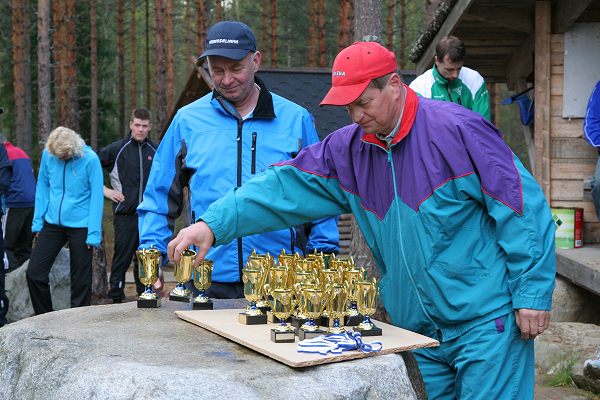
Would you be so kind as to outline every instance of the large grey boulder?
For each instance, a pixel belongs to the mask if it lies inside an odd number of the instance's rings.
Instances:
[[[600,307],[600,298],[592,293],[582,288],[559,276],[556,276],[556,286],[553,294],[551,316],[551,321],[556,322],[569,322],[600,323],[600,313],[597,312]]]
[[[14,322],[34,315],[34,311],[32,306],[26,279],[26,272],[29,261],[26,261],[23,265],[7,274],[5,282],[6,292],[9,299],[9,309],[7,315],[8,322]],[[49,280],[54,310],[59,310],[70,308],[70,258],[68,249],[64,248],[58,254],[50,272]]]
[[[174,314],[174,310],[186,308],[184,304],[165,301],[160,309],[137,309],[135,303],[96,306],[58,311],[19,321],[0,329],[0,381],[0,399],[142,399],[155,398],[164,400],[185,398],[204,399],[226,398],[251,400],[272,398],[297,400],[306,399],[416,399],[402,356],[394,354],[299,369],[294,369],[180,319]],[[216,301],[216,308],[226,308],[227,302]]]

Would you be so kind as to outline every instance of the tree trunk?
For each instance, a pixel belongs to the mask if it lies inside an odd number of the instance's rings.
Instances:
[[[30,22],[28,3],[18,0],[12,0],[12,12],[13,76],[15,119],[15,128],[16,144],[27,152],[31,153],[32,131],[32,95],[30,63],[30,38],[29,34]]]
[[[425,3],[425,11],[424,18],[425,28],[428,28],[427,27],[433,19],[439,7],[443,0],[426,0]]]
[[[155,0],[156,28],[156,47],[155,51],[156,55],[156,59],[155,63],[156,67],[155,85],[156,103],[156,134],[161,135],[166,123],[166,110],[167,106],[166,91],[166,60],[165,37],[165,0]]]
[[[308,46],[307,51],[307,66],[312,67],[316,67],[317,36],[315,27],[317,23],[317,0],[309,0],[306,4],[307,8],[307,12],[309,16]]]
[[[90,0],[90,87],[90,144],[92,148],[97,149],[98,147],[97,141],[98,119],[98,91],[97,68],[97,7],[96,0]]]
[[[191,4],[192,0],[186,0],[185,17],[184,15],[185,23],[185,73],[186,79],[190,74],[192,65],[187,61],[190,56],[192,56],[192,48],[191,25]]]
[[[355,41],[376,41],[381,43],[381,31],[382,33],[380,6],[381,0],[354,0],[354,23]]]
[[[196,51],[198,51],[198,55],[202,54],[205,46],[206,30],[207,32],[206,11],[205,4],[204,0],[197,0],[197,4],[196,11],[197,9],[196,26],[196,37],[198,41],[196,47]]]
[[[44,144],[51,129],[51,98],[50,47],[50,0],[38,0],[37,27],[38,32],[37,57],[38,105],[38,141]]]
[[[121,135],[126,135],[125,118],[125,70],[125,27],[124,18],[125,0],[118,0],[117,7],[117,54],[118,66],[117,71],[118,79],[117,77],[118,84],[117,88],[118,100],[118,105],[119,131]]]
[[[136,0],[131,0],[130,5],[130,30],[129,28],[130,36],[130,80],[129,84],[130,88],[130,111],[138,108],[137,97],[137,46],[136,23]]]
[[[400,17],[399,28],[400,26],[399,33],[400,51],[399,53],[400,57],[399,61],[399,65],[401,69],[405,69],[406,65],[407,38],[408,31],[406,25],[406,20],[407,16],[406,7],[407,5],[406,0],[399,0],[399,9]]]
[[[74,15],[75,4],[74,0],[52,1],[52,11],[54,35],[54,41],[55,87],[55,91],[57,103],[58,124],[68,127],[79,133],[78,103],[76,63],[76,37]]]
[[[271,7],[270,26],[271,48],[270,56],[271,54],[270,65],[273,67],[277,67],[277,9],[276,0],[271,0]]]
[[[166,15],[166,51],[167,55],[166,62],[166,90],[167,88],[166,97],[167,95],[166,104],[166,115],[170,115],[174,108],[175,102],[175,78],[174,63],[175,65],[174,56],[173,19],[173,0],[166,0],[166,7],[165,11]]]
[[[352,43],[353,36],[352,27],[352,4],[353,4],[351,0],[341,0],[340,7],[340,29],[338,39],[338,51],[340,51],[344,48],[348,46]]]
[[[393,49],[394,39],[394,28],[395,6],[396,0],[386,0],[386,7],[387,11],[386,22],[386,41],[385,41],[387,49]]]
[[[263,58],[262,62],[266,65],[267,61],[267,37],[268,27],[267,23],[268,9],[268,0],[262,0],[261,5],[261,46],[260,48],[264,50]]]
[[[151,104],[151,93],[152,93],[150,84],[151,80],[150,71],[150,35],[150,0],[146,0],[145,5],[145,70],[145,96],[144,94],[146,108],[150,110],[152,109]]]
[[[318,7],[318,17],[317,21],[318,27],[318,48],[319,46],[318,55],[318,67],[325,67],[326,61],[326,56],[325,33],[325,0],[319,0]]]
[[[223,9],[222,0],[215,0],[215,23],[223,20]]]

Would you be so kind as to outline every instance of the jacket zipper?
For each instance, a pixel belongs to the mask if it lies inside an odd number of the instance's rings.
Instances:
[[[138,143],[139,164],[139,190],[138,201],[138,205],[142,202],[143,192],[143,169],[142,162],[143,164],[142,155],[142,144]]]
[[[63,190],[59,207],[58,216],[58,225],[61,226],[61,218],[62,206],[64,199],[66,191],[66,170],[67,164],[70,160],[66,160],[64,164],[63,171],[63,177],[62,188]]]
[[[253,132],[252,135],[252,141],[251,150],[252,154],[251,169],[251,174],[255,175],[256,171],[256,146],[257,136],[257,132]]]
[[[392,181],[394,192],[394,201],[396,204],[396,209],[399,237],[399,245],[405,270],[418,300],[419,305],[423,313],[436,330],[437,333],[440,333],[440,329],[427,312],[418,291],[414,278],[408,268],[408,262],[407,262],[403,243],[402,228],[399,199],[396,182],[397,182],[393,160],[391,143],[388,143],[386,151],[387,155],[387,161],[390,166],[392,174]]]

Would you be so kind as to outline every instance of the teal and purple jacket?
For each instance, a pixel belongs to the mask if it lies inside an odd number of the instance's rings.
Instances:
[[[555,281],[554,223],[542,191],[534,179],[504,142],[498,129],[480,115],[452,103],[421,98],[408,88],[400,129],[389,146],[372,134],[365,134],[356,123],[337,130],[324,140],[301,151],[295,159],[276,164],[241,187],[212,204],[200,218],[208,224],[215,234],[216,246],[235,237],[297,224],[312,219],[352,212],[374,256],[382,276],[380,284],[382,301],[394,324],[443,341],[452,340],[473,327],[521,308],[549,310]]]

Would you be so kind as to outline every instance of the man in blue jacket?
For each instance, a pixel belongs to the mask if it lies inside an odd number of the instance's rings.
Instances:
[[[271,164],[293,158],[302,148],[317,142],[318,137],[310,115],[306,109],[269,91],[261,80],[254,75],[260,67],[261,54],[256,48],[255,36],[247,25],[234,21],[223,21],[214,25],[207,34],[205,51],[200,58],[207,58],[210,75],[214,83],[213,92],[180,109],[175,116],[159,146],[152,167],[143,200],[138,208],[141,249],[153,245],[166,255],[167,243],[173,235],[174,221],[183,210],[183,188],[189,186],[191,216],[193,221],[204,212],[212,202],[259,174]],[[212,250],[208,256],[214,263],[212,284],[206,295],[216,298],[243,298],[241,271],[250,252],[278,254],[283,248],[289,253],[295,251],[295,231],[290,225],[283,229],[228,242]],[[339,237],[335,217],[316,222],[312,227],[307,247],[311,251],[337,252]]]
[[[430,399],[534,399],[534,340],[548,327],[555,276],[554,222],[540,186],[504,142],[499,131],[482,116],[456,104],[419,97],[401,81],[394,53],[374,42],[358,42],[341,51],[333,63],[332,87],[321,104],[345,106],[354,123],[333,132],[323,142],[302,150],[296,158],[276,164],[251,181],[212,204],[197,223],[181,231],[168,247],[170,257],[178,261],[182,250],[193,243],[200,248],[195,262],[200,262],[208,249],[238,237],[330,215],[352,212],[372,252],[381,274],[381,298],[393,324],[439,340],[440,346],[414,351]]]
[[[587,141],[593,146],[597,148],[599,155],[596,166],[594,178],[592,182],[592,196],[597,216],[600,220],[600,81],[598,81],[593,90],[590,97],[586,111],[583,126],[584,135]]]

